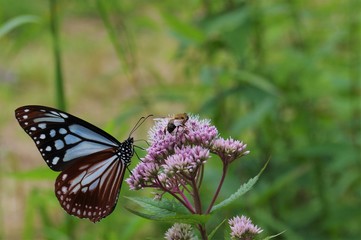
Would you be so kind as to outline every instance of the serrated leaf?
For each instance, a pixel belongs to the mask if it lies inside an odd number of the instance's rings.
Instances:
[[[187,214],[188,212],[186,208],[178,202],[164,198],[161,201],[152,199],[153,198],[137,197],[125,197],[128,199],[136,203],[144,208],[146,212],[152,213],[155,214],[159,213],[168,214],[177,214],[175,213],[182,214]]]
[[[208,220],[210,215],[187,214],[178,214],[174,213],[169,215],[155,214],[149,214],[141,212],[125,207],[128,211],[143,218],[151,220],[165,222],[169,222],[173,223],[176,222],[192,224],[205,224]]]
[[[230,197],[218,204],[213,207],[211,212],[213,212],[225,207],[226,206],[227,206],[244,194],[249,191],[258,180],[260,176],[268,165],[269,159],[259,173],[255,177],[250,179],[247,183],[241,185],[239,189],[233,194]]]

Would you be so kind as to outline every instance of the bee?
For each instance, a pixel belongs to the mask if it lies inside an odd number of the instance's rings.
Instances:
[[[156,121],[158,120],[167,119],[168,121],[167,125],[164,129],[164,133],[166,134],[166,132],[171,133],[176,129],[181,126],[184,127],[186,122],[188,121],[189,117],[187,114],[188,113],[178,113],[171,117],[163,118],[157,118],[153,119]]]
[[[177,128],[181,126],[183,126],[184,127],[186,122],[188,121],[189,117],[187,114],[188,113],[177,113],[179,114],[175,114],[173,118],[170,119],[167,125],[167,126],[164,131],[166,132],[167,130],[170,134],[171,133]]]

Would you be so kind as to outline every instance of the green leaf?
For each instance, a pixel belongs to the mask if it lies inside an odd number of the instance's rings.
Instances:
[[[284,233],[286,231],[283,231],[279,233],[271,236],[268,236],[262,240],[268,240],[276,237]]]
[[[225,207],[226,206],[227,206],[234,201],[244,194],[249,191],[258,180],[260,176],[263,172],[267,166],[269,162],[269,159],[264,166],[258,174],[258,175],[253,178],[252,178],[246,183],[240,186],[240,188],[233,194],[230,197],[218,204],[213,207],[211,212],[213,212]]]
[[[255,126],[258,126],[271,111],[273,111],[275,103],[273,99],[267,98],[257,103],[257,105],[244,116],[240,117],[235,123],[231,125],[231,131],[234,132],[241,132],[245,130],[246,129],[251,128]]]
[[[267,79],[261,76],[251,72],[242,70],[238,70],[233,74],[235,74],[236,80],[240,81],[245,82],[267,93],[275,96],[279,96],[279,91],[276,86],[272,84],[270,79]]]
[[[210,216],[210,215],[189,214],[183,215],[174,213],[173,215],[164,215],[148,214],[131,209],[127,207],[125,207],[128,211],[134,214],[147,219],[152,220],[164,222],[168,222],[172,223],[176,222],[192,224],[205,224],[208,220]]]
[[[152,199],[153,198],[137,197],[124,197],[136,203],[141,206],[149,212],[159,213],[162,212],[165,214],[172,214],[176,213],[183,214],[187,214],[188,212],[186,208],[178,202],[164,198],[161,201]]]
[[[166,21],[171,28],[171,30],[175,32],[179,37],[185,41],[189,42],[193,42],[199,44],[205,41],[205,36],[203,32],[199,29],[195,27],[191,24],[184,23],[184,21],[181,21],[174,17],[174,15],[163,13],[163,16]]]
[[[0,28],[0,38],[2,37],[17,27],[27,23],[32,23],[39,22],[39,17],[30,15],[22,15],[24,16],[19,16],[11,19],[4,23]]]
[[[206,31],[208,36],[210,36],[216,34],[222,34],[227,31],[232,31],[238,28],[246,23],[249,18],[249,14],[250,15],[248,10],[244,8],[238,8],[236,9],[211,18],[206,21],[204,25],[205,31]]]
[[[210,234],[209,233],[208,239],[211,240],[217,231],[223,224],[226,220],[225,218],[218,226],[214,228]]]
[[[134,210],[135,209],[128,207],[124,207],[129,211],[137,215],[147,219],[166,222],[179,222],[192,224],[205,223],[208,221],[209,215],[204,215],[190,214],[184,206],[179,203],[175,201],[164,198],[160,201],[149,198],[133,197],[126,197],[126,198],[139,205],[143,208],[142,212]]]

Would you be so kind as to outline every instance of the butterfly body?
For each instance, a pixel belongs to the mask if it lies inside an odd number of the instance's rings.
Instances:
[[[111,213],[115,208],[125,171],[129,164],[134,153],[134,141],[131,136],[123,142],[120,142],[104,131],[87,122],[68,113],[49,107],[33,105],[21,107],[15,110],[15,115],[20,125],[33,140],[46,163],[53,171],[61,171],[55,182],[55,193],[61,205],[65,211],[72,215],[82,218],[87,218],[93,222],[97,222]]]

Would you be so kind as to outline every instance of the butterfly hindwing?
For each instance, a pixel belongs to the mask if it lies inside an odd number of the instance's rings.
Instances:
[[[25,131],[33,140],[48,166],[53,170],[58,171],[62,170],[73,161],[79,158],[110,148],[118,148],[120,144],[115,138],[102,130],[87,122],[70,114],[63,112],[59,110],[43,106],[30,105],[18,108],[15,112],[16,117],[21,126]]]
[[[114,210],[118,197],[125,170],[125,166],[121,161],[117,161],[117,157],[111,148],[101,152],[85,157],[87,159],[80,159],[74,163],[71,167],[64,170],[58,177],[55,184],[55,193],[61,205],[65,211],[72,215],[82,218],[87,218],[94,222],[96,222],[110,214]]]

